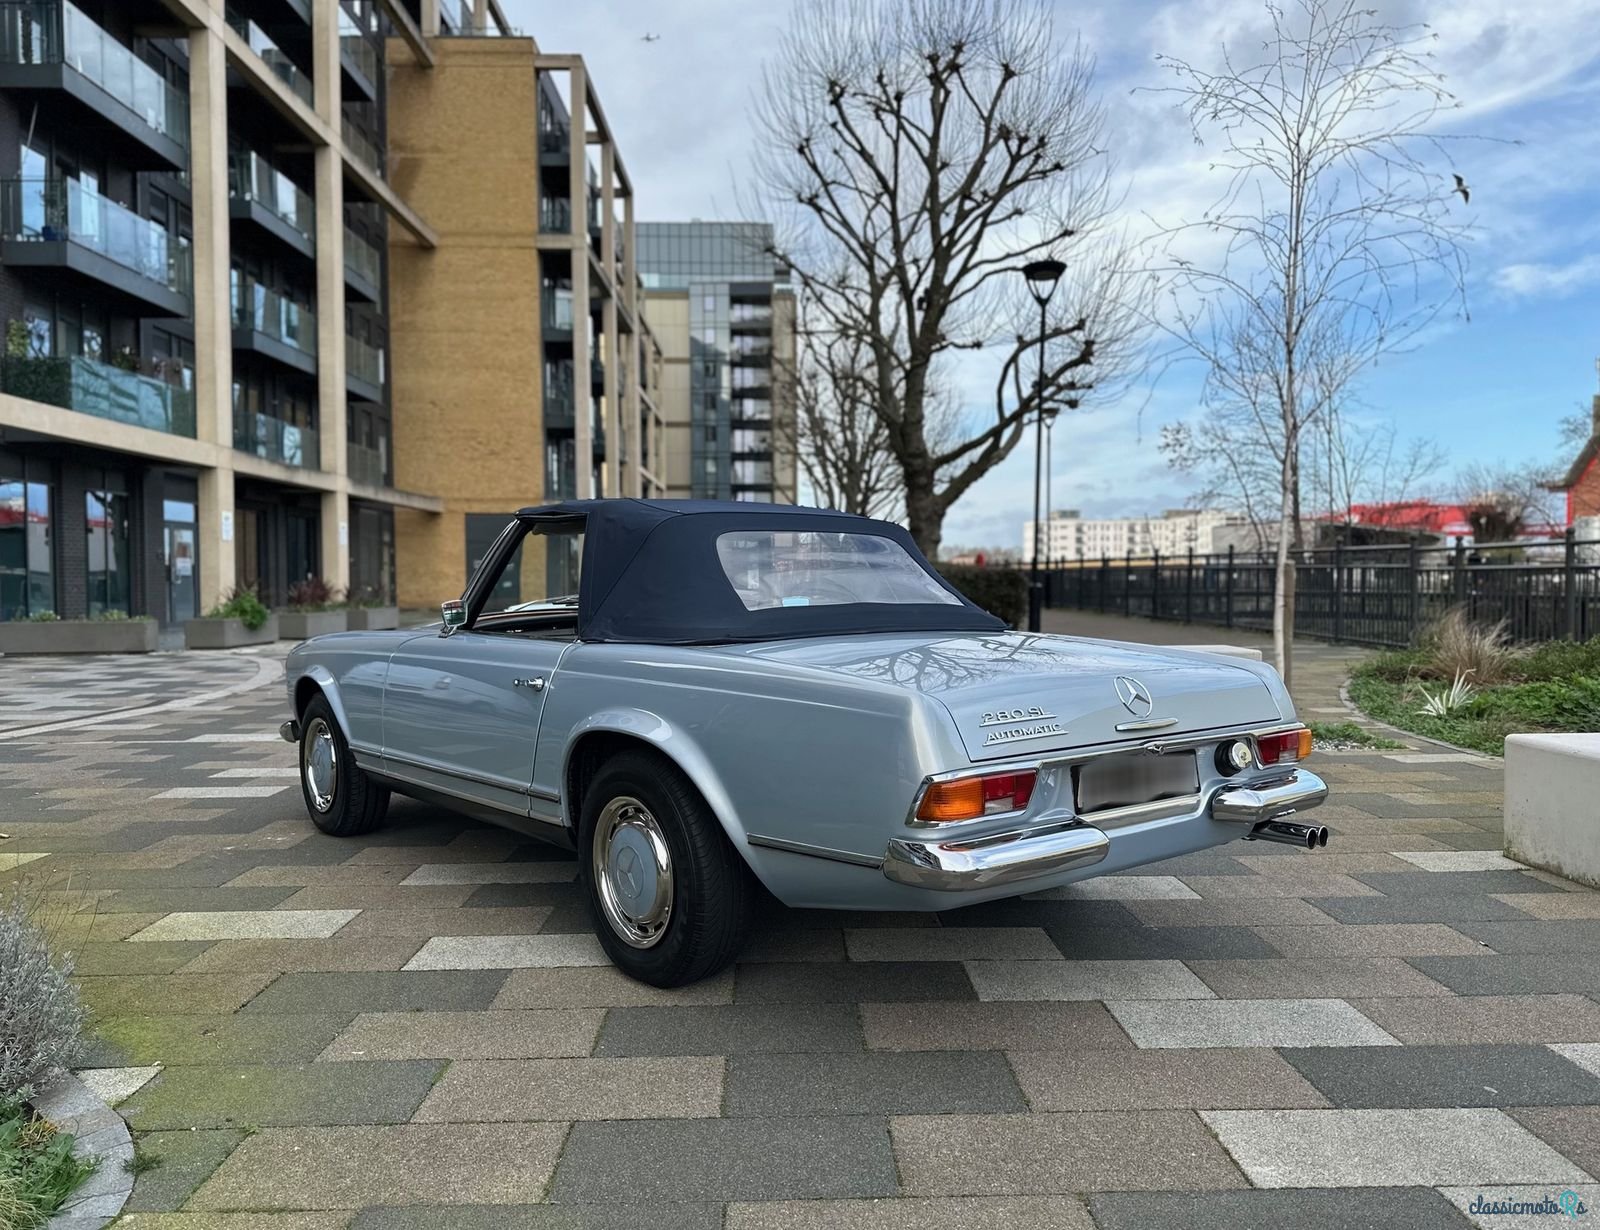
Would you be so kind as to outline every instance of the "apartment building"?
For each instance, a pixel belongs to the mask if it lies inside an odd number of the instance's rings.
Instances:
[[[563,494],[654,490],[660,430],[645,380],[658,369],[651,337],[634,319],[639,289],[628,257],[631,192],[580,58],[547,56],[509,29],[497,0],[34,0],[0,5],[0,609],[0,619],[147,613],[174,627],[242,585],[281,605],[294,581],[318,575],[358,596],[430,604],[459,591],[482,526],[466,518]],[[484,179],[514,166],[532,168],[520,194],[495,203],[518,225],[480,230],[470,204],[512,184]],[[557,84],[573,123],[559,153],[541,132],[542,98]],[[525,111],[472,81],[517,77]],[[570,319],[564,340],[542,326],[548,305],[565,302]],[[553,227],[561,185],[578,229]],[[419,98],[473,109],[422,117]],[[526,254],[521,286],[493,276]]]
[[[1102,519],[1084,519],[1076,509],[1052,510],[1039,540],[1042,561],[1068,561],[1184,554],[1192,549],[1197,555],[1225,549],[1247,522],[1242,516],[1218,510],[1166,510],[1158,516]],[[1022,561],[1032,561],[1035,540],[1033,520],[1023,526]]]
[[[397,485],[441,497],[441,511],[399,510],[399,598],[403,605],[425,607],[453,594],[499,533],[507,510],[545,500],[613,495],[659,495],[662,422],[656,399],[661,352],[642,316],[633,219],[634,189],[584,60],[576,55],[544,53],[530,37],[435,39],[428,64],[411,47],[391,44],[389,151],[396,181],[437,232],[433,250],[399,242],[390,245]],[[577,559],[530,559],[523,565],[524,598],[575,590]]]
[[[772,257],[772,227],[762,223],[693,221],[638,224],[639,268],[645,289],[645,314],[660,341],[664,361],[660,398],[665,430],[664,466],[659,470],[669,496],[795,503],[798,491],[794,425],[795,301],[786,270]]]

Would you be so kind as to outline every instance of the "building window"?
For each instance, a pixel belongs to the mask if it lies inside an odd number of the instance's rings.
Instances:
[[[130,502],[126,493],[109,489],[109,482],[105,489],[86,491],[85,508],[87,547],[87,594],[88,616],[93,619],[114,611],[131,614]]]
[[[40,464],[0,458],[0,620],[19,619],[56,611],[53,559],[51,491]]]

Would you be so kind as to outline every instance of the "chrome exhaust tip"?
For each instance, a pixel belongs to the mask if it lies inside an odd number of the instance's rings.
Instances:
[[[1270,820],[1256,824],[1245,840],[1264,840],[1297,846],[1312,851],[1327,845],[1329,834],[1327,827],[1308,825],[1282,820]]]

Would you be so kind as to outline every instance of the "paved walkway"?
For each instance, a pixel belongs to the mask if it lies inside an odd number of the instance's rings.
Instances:
[[[83,989],[97,1016],[94,1081],[115,1095],[147,1159],[122,1225],[138,1230],[402,1230],[525,1227],[931,1230],[998,1226],[1070,1228],[1553,1225],[1561,1219],[1468,1217],[1475,1198],[1555,1199],[1568,1187],[1600,1211],[1600,895],[1499,858],[1500,764],[1432,749],[1320,756],[1336,798],[1319,813],[1336,835],[1318,854],[1243,842],[1040,896],[925,917],[768,910],[735,971],[692,989],[660,993],[610,970],[592,938],[569,858],[510,834],[401,800],[384,831],[351,843],[317,836],[304,819],[290,748],[275,739],[282,693],[269,686],[198,709],[159,711],[129,722],[0,741],[0,858],[54,886],[57,936],[78,949]],[[1297,691],[1308,709],[1336,696],[1339,651],[1307,651]],[[71,666],[52,685],[72,697]]]

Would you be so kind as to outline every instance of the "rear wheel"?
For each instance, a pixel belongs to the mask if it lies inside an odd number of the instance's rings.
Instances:
[[[752,897],[749,873],[708,806],[682,772],[663,757],[643,750],[620,753],[604,765],[585,795],[578,845],[582,878],[590,898],[596,934],[614,964],[634,978],[661,987],[685,985],[717,973],[734,959],[745,935]]]
[[[362,835],[382,825],[390,795],[355,764],[345,737],[325,698],[319,694],[308,704],[302,716],[299,752],[301,786],[308,814],[321,832],[341,837]]]

